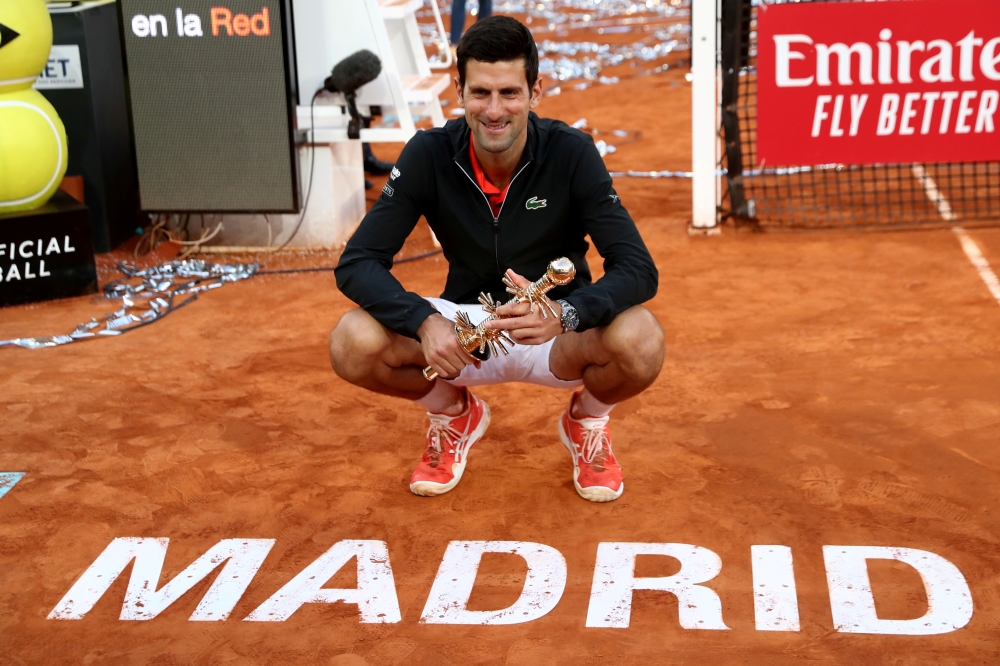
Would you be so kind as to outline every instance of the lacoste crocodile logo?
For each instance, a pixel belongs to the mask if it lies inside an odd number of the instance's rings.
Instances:
[[[532,210],[546,207],[548,201],[545,199],[538,200],[537,197],[532,197],[531,199],[527,200],[525,205],[527,210]]]

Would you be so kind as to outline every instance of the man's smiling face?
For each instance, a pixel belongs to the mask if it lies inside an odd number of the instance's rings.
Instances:
[[[489,63],[469,59],[466,64],[466,76],[464,88],[458,90],[460,102],[464,103],[466,119],[474,135],[477,147],[492,153],[502,153],[512,148],[525,133],[530,110],[537,106],[541,97],[541,79],[537,79],[532,89],[528,87],[524,59]],[[456,77],[456,89],[460,85]]]

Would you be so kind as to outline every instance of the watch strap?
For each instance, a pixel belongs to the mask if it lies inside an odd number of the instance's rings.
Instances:
[[[563,333],[570,331],[575,331],[579,324],[579,314],[575,307],[563,298],[556,301],[562,308],[561,322],[563,329]]]

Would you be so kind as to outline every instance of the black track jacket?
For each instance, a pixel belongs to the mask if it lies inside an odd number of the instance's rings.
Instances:
[[[442,298],[457,303],[476,303],[480,292],[490,293],[499,303],[511,299],[501,280],[507,267],[533,281],[543,275],[550,260],[566,255],[577,268],[575,281],[548,294],[553,299],[564,298],[577,309],[580,319],[578,331],[609,324],[618,313],[655,296],[659,273],[634,223],[613,189],[612,181],[591,137],[557,120],[543,119],[530,113],[526,147],[497,219],[475,181],[469,154],[470,130],[464,117],[449,121],[444,127],[418,132],[404,147],[389,182],[345,248],[335,273],[339,289],[389,329],[413,339],[424,320],[436,311],[425,298],[405,290],[390,272],[394,258],[422,214],[436,235],[450,265]],[[604,260],[605,275],[594,284],[585,258],[588,234]]]

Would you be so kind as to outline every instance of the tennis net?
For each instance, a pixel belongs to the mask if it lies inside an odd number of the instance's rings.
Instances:
[[[854,165],[820,164],[757,168],[756,149],[757,106],[756,31],[758,9],[764,4],[778,4],[783,0],[722,0],[721,27],[721,133],[724,144],[720,165],[723,170],[722,214],[740,224],[772,229],[806,229],[837,228],[860,229],[915,228],[972,224],[997,224],[1000,220],[1000,162]],[[866,0],[797,0],[801,2],[846,2]]]

